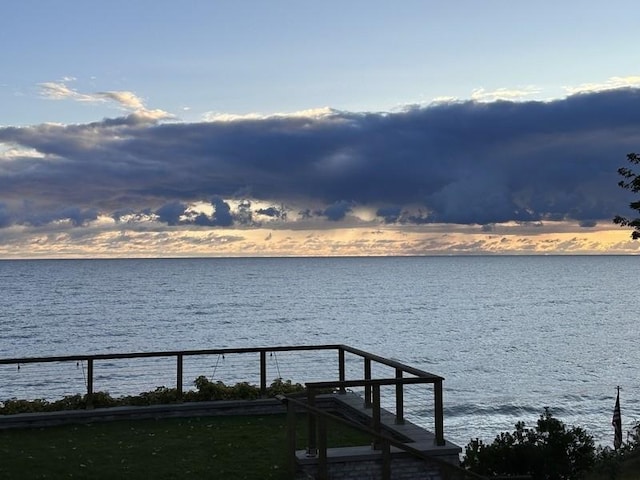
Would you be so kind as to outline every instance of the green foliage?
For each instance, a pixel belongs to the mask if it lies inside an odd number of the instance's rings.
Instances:
[[[150,392],[144,392],[138,395],[114,398],[107,392],[94,392],[90,399],[85,395],[79,395],[67,396],[52,403],[43,399],[30,400],[10,399],[0,403],[0,415],[68,410],[84,409],[90,406],[94,408],[102,408],[118,406],[142,406],[164,404],[172,404],[180,402],[190,402],[220,400],[254,400],[261,397],[260,388],[245,382],[241,382],[229,387],[220,381],[212,382],[204,376],[200,376],[193,382],[197,390],[184,392],[180,396],[177,389],[160,386]],[[266,397],[273,397],[277,395],[291,395],[304,392],[306,388],[300,384],[278,378],[267,388]]]
[[[258,388],[246,382],[240,382],[231,388],[232,392],[232,398],[246,400],[252,400],[256,399],[260,397],[260,392]]]
[[[90,400],[92,408],[105,408],[117,406],[122,405],[121,401],[110,396],[108,392],[94,392],[91,396]],[[84,398],[84,402],[88,402],[89,399],[86,395]]]
[[[298,383],[292,384],[291,380],[286,380],[284,382],[282,378],[278,378],[272,382],[272,383],[267,389],[267,396],[272,397],[279,395],[293,395],[301,393],[305,391],[305,387]]]
[[[41,399],[31,400],[22,400],[13,398],[3,402],[0,409],[0,413],[6,415],[10,414],[27,413],[40,412],[49,411],[47,410],[49,403],[45,400]]]
[[[631,168],[621,167],[617,172],[624,178],[617,184],[622,188],[630,191],[634,193],[640,193],[640,174],[634,172]],[[631,236],[633,240],[640,238],[640,217],[633,219],[627,218],[622,216],[616,215],[613,220],[614,223],[624,227],[634,227]],[[640,155],[636,153],[627,153],[627,159],[632,165],[640,165]],[[640,201],[634,201],[629,204],[629,207],[639,213],[640,213]]]
[[[222,381],[213,382],[209,380],[204,376],[199,376],[194,383],[198,391],[192,394],[186,393],[185,401],[198,401],[221,400],[229,400],[233,399],[250,400],[259,398],[260,394],[259,388],[251,385],[246,382],[239,383],[234,386],[226,386]]]
[[[549,410],[546,408],[538,420],[535,428],[526,428],[524,422],[518,422],[515,426],[515,431],[511,433],[503,432],[498,435],[492,444],[486,444],[479,440],[473,440],[467,445],[463,465],[470,470],[483,475],[530,475],[532,479],[560,480],[581,479],[594,466],[596,459],[596,452],[593,438],[580,427],[567,428],[561,421],[553,417]]]
[[[80,409],[86,408],[86,397],[79,394],[71,396],[67,396],[60,400],[55,401],[47,405],[48,411],[71,410]]]
[[[142,406],[165,404],[172,404],[180,402],[180,397],[177,389],[161,386],[150,392],[144,392],[136,396],[129,396],[119,399],[119,404],[123,405]]]

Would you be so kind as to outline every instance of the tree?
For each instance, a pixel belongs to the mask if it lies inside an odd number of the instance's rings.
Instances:
[[[473,440],[467,445],[463,465],[475,473],[492,476],[499,475],[528,475],[535,480],[563,480],[583,478],[595,463],[596,453],[593,438],[580,427],[567,428],[559,419],[555,419],[546,407],[534,428],[525,428],[524,422],[519,422],[515,425],[516,429],[513,433],[504,432],[497,436],[492,444],[486,444],[479,440]]]
[[[634,193],[640,193],[640,173],[634,172],[631,168],[621,167],[617,172],[624,178],[617,184],[622,188],[630,191]],[[613,220],[614,223],[624,227],[628,226],[634,229],[630,236],[635,240],[640,238],[640,217],[632,219],[616,215]],[[640,165],[640,154],[634,153],[627,154],[627,159],[632,165]],[[640,213],[640,201],[634,201],[629,204],[630,208]]]

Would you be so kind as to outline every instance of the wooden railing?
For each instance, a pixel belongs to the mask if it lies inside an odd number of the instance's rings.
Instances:
[[[465,479],[487,480],[487,477],[475,473],[448,462],[442,458],[432,455],[381,431],[379,420],[379,410],[374,416],[378,415],[378,424],[370,427],[340,416],[334,415],[307,402],[303,402],[294,398],[279,395],[277,398],[287,407],[287,466],[292,479],[298,469],[296,452],[297,448],[297,410],[306,413],[310,421],[315,424],[313,430],[308,432],[309,441],[313,438],[317,438],[317,442],[314,447],[315,451],[311,452],[317,459],[317,480],[326,480],[330,478],[329,473],[327,450],[328,446],[327,435],[327,427],[328,421],[344,424],[351,428],[358,430],[372,437],[375,449],[380,451],[382,461],[380,466],[382,480],[391,480],[391,446],[395,447],[419,459],[435,464],[446,473],[444,478],[467,480]],[[371,387],[373,391],[379,391],[380,383],[372,380]],[[374,405],[379,405],[374,394]],[[384,381],[380,384],[388,384]],[[344,382],[350,384],[353,382]]]
[[[330,379],[322,382],[306,382],[309,396],[309,405],[313,406],[314,396],[319,389],[336,389],[341,393],[345,393],[347,388],[364,387],[364,407],[380,409],[380,387],[386,385],[395,385],[395,396],[394,400],[396,421],[400,423],[404,421],[404,386],[411,384],[433,384],[434,430],[437,445],[444,445],[443,410],[443,402],[442,377],[424,371],[393,360],[342,344],[331,345],[287,346],[168,351],[83,355],[13,358],[0,359],[0,365],[16,365],[19,369],[21,365],[61,362],[86,362],[86,386],[87,406],[92,407],[91,399],[94,394],[94,372],[96,363],[122,359],[138,359],[160,357],[173,357],[175,364],[175,384],[179,397],[183,392],[183,367],[185,358],[206,355],[229,355],[234,354],[257,355],[259,364],[259,386],[262,396],[266,395],[268,374],[267,369],[267,355],[279,352],[323,351],[332,350],[337,352],[338,380]],[[356,379],[347,379],[346,354],[353,355],[362,359],[362,375],[356,375]],[[372,378],[372,367],[375,363],[392,368],[395,373],[394,378]],[[3,381],[0,377],[0,396],[1,398]],[[322,365],[322,371],[329,370],[329,365]],[[304,383],[306,379],[294,379]]]

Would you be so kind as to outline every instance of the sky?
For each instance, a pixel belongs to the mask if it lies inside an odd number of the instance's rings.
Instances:
[[[627,206],[635,198],[618,186],[618,168],[627,166],[626,154],[640,151],[640,56],[636,23],[640,10],[636,1],[400,1],[177,1],[152,0],[98,2],[25,0],[3,4],[0,65],[0,258],[67,258],[232,256],[538,254],[640,254],[628,230],[612,224],[614,215],[634,216]]]

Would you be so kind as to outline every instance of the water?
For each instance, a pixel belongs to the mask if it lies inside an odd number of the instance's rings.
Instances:
[[[309,344],[343,343],[406,363],[445,377],[445,436],[463,446],[476,436],[491,441],[500,431],[511,430],[518,419],[533,425],[545,406],[568,425],[584,426],[601,444],[610,445],[613,437],[611,422],[616,386],[620,384],[624,431],[640,421],[637,292],[640,257],[597,256],[515,257],[342,258],[336,259],[212,259],[16,261],[0,261],[0,358],[14,357]],[[417,411],[418,421],[431,413]]]

